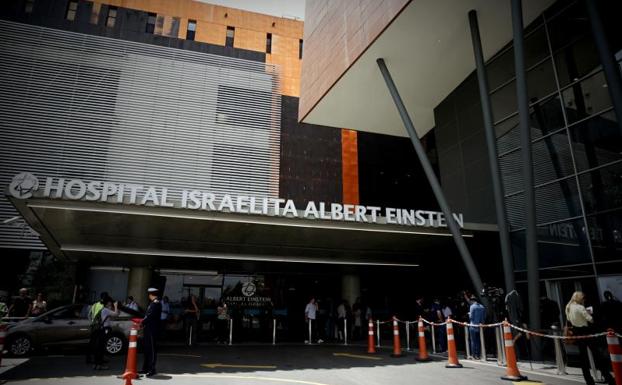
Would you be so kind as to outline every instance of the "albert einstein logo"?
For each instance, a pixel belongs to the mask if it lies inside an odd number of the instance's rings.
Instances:
[[[36,176],[30,173],[25,172],[16,175],[12,180],[9,186],[9,191],[12,196],[16,198],[22,199],[26,199],[31,197],[35,191],[39,188],[39,182]]]
[[[250,282],[247,282],[242,285],[242,289],[241,290],[243,295],[247,297],[249,297],[253,296],[256,292],[256,286],[254,283]]]

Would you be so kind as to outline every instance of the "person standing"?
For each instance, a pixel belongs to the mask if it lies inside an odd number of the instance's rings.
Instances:
[[[95,343],[96,347],[94,357],[94,370],[106,370],[109,368],[105,364],[104,358],[105,348],[105,342],[107,337],[112,331],[112,318],[119,316],[118,303],[114,302],[112,298],[109,297],[104,300],[105,301],[104,305],[99,314],[99,318],[98,316],[95,322],[99,322],[99,326],[96,331],[96,341]]]
[[[595,382],[590,372],[590,362],[587,351],[588,347],[591,351],[597,368],[601,373],[606,382],[610,385],[615,385],[615,379],[611,376],[609,365],[600,353],[595,339],[576,339],[575,342],[579,350],[580,362],[583,375],[586,385],[594,385]],[[589,311],[584,307],[585,295],[581,292],[576,290],[573,294],[565,309],[565,313],[568,321],[572,327],[572,333],[575,336],[588,335],[593,333],[592,327],[593,318]]]
[[[135,311],[139,311],[139,307],[137,303],[134,299],[134,297],[130,295],[127,298],[124,306]]]
[[[338,339],[340,342],[345,340],[345,329],[346,325],[345,324],[347,316],[346,300],[342,300],[338,306],[337,309],[337,315],[338,335]]]
[[[600,307],[600,317],[598,317],[598,322],[601,326],[604,331],[610,328],[619,333],[622,332],[622,302],[618,301],[613,295],[610,291],[604,291],[603,295],[605,300]]]
[[[217,343],[221,343],[225,344],[227,341],[227,334],[229,319],[228,308],[226,303],[221,299],[217,308],[217,320],[216,327],[217,337],[216,339]]]
[[[100,295],[100,301],[93,303],[90,307],[88,311],[89,329],[89,340],[87,353],[86,358],[86,362],[87,364],[92,362],[92,358],[97,354],[97,347],[99,335],[99,330],[101,326],[101,312],[104,307],[104,305],[108,300],[110,298],[107,292],[102,292]]]
[[[38,293],[36,299],[33,301],[30,314],[33,316],[37,316],[42,314],[46,312],[47,310],[47,302],[43,299],[43,295],[42,293]]]
[[[161,312],[160,323],[160,336],[163,338],[165,334],[168,320],[170,312],[170,306],[169,299],[167,296],[163,296],[161,303],[162,308]]]
[[[197,329],[198,321],[200,314],[195,295],[190,295],[185,303],[184,316],[184,323],[187,346],[191,346],[195,345],[196,341]]]
[[[470,301],[469,316],[470,323],[475,325],[484,324],[486,316],[486,310],[484,306],[478,302],[476,297],[472,295],[469,300]],[[478,326],[471,326],[469,330],[470,334],[470,341],[471,353],[474,359],[479,360],[481,352],[480,327]]]
[[[316,317],[317,319],[318,306],[314,297],[312,297],[308,303],[305,308],[305,321],[311,324],[311,335],[309,336],[309,340],[305,341],[305,342],[310,344],[313,343],[314,338],[317,338],[317,326]],[[319,339],[318,338],[317,342],[322,344],[323,340]]]
[[[447,325],[443,325],[439,327],[439,331],[441,335],[440,344],[441,352],[447,352]],[[453,312],[451,306],[450,307],[451,299],[447,298],[442,306],[442,311],[443,322],[453,316]]]
[[[159,292],[157,288],[148,288],[149,305],[142,321],[143,333],[143,348],[144,358],[142,370],[139,374],[144,374],[148,377],[152,377],[156,374],[157,344],[158,331],[161,320],[162,307],[158,297]]]
[[[28,295],[28,289],[22,287],[19,291],[19,296],[14,299],[9,309],[9,316],[14,317],[25,318],[29,316],[32,308],[32,299]]]

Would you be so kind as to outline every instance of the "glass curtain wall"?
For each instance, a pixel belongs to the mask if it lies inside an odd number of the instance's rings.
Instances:
[[[534,166],[538,243],[542,279],[618,273],[622,272],[622,134],[612,107],[606,80],[600,64],[583,1],[572,2],[564,1],[557,3],[526,29],[525,46]],[[493,58],[487,65],[499,153],[499,160],[504,184],[507,213],[510,224],[516,270],[520,280],[525,268],[524,237],[525,215],[520,139],[518,124],[513,49],[510,45]],[[621,39],[615,32],[616,9],[606,9],[620,6],[604,1],[601,15],[606,26],[612,30],[607,37],[618,61],[622,60]]]

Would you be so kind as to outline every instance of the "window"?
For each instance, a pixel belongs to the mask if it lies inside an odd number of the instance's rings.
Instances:
[[[66,14],[66,20],[73,21],[75,20],[77,12],[78,6],[78,2],[76,1],[70,1],[68,4]]]
[[[196,26],[196,21],[194,20],[189,20],[188,23],[187,29],[186,40],[195,40]]]
[[[272,43],[272,35],[271,33],[267,33],[266,42],[266,53],[271,53]]]
[[[233,27],[228,26],[227,28],[226,35],[226,41],[225,45],[228,47],[233,47],[234,45],[235,28]]]
[[[24,11],[24,12],[28,14],[32,13],[34,6],[35,0],[26,0]]]
[[[115,7],[109,7],[106,22],[106,26],[109,27],[114,27],[116,22],[117,12],[117,8]]]
[[[153,34],[155,30],[155,27],[157,18],[157,14],[153,13],[149,13],[148,15],[146,27],[146,33]]]
[[[303,40],[301,39],[299,39],[299,59],[302,59],[303,53]]]

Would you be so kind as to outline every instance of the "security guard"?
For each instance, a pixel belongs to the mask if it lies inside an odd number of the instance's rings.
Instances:
[[[158,335],[158,331],[160,322],[162,307],[158,297],[159,291],[155,288],[148,288],[148,294],[150,302],[147,309],[145,316],[142,321],[143,331],[143,345],[144,356],[143,369],[140,373],[150,377],[156,375],[156,369],[155,369],[157,353],[156,339]]]

